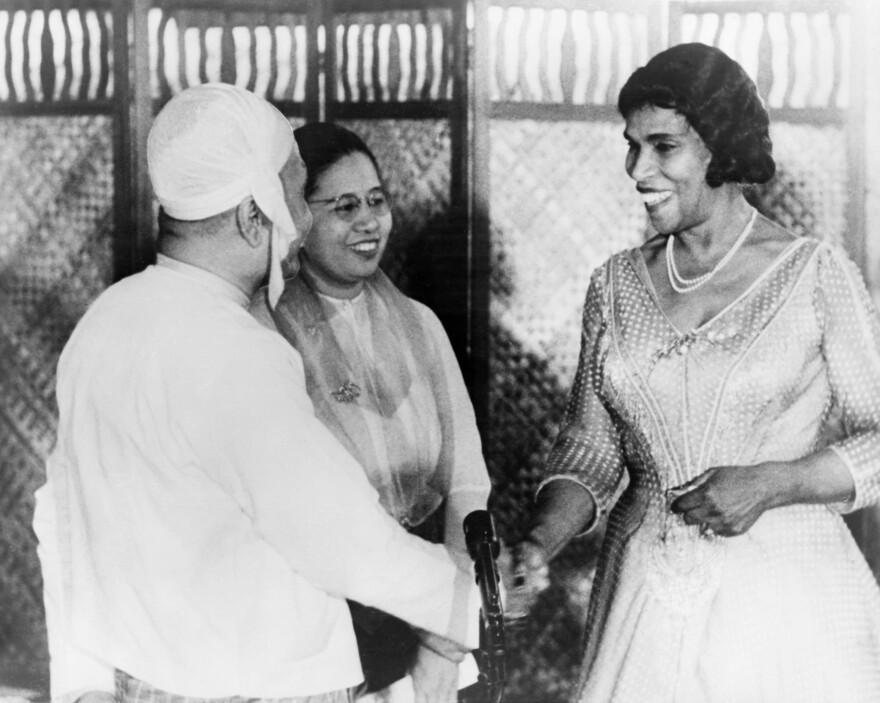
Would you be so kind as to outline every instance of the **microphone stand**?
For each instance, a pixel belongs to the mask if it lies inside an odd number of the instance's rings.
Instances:
[[[476,582],[480,588],[482,606],[480,618],[480,647],[476,655],[479,671],[479,681],[485,690],[488,703],[501,703],[506,679],[506,647],[501,596],[499,586],[500,580],[495,561],[500,551],[491,516],[486,509],[470,512],[464,519],[463,526],[468,552],[475,565]]]

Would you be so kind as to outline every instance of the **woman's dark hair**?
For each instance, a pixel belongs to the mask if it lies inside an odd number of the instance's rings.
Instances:
[[[764,184],[774,176],[775,168],[769,131],[769,116],[753,82],[740,65],[719,49],[699,43],[688,43],[674,46],[657,54],[645,65],[634,72],[620,91],[618,102],[618,111],[625,118],[635,111],[648,105],[675,110],[684,116],[712,153],[713,157],[707,170],[706,181],[713,188],[726,182]]]
[[[316,189],[318,180],[324,171],[346,156],[356,153],[362,153],[370,159],[381,181],[381,172],[374,154],[357,134],[341,126],[327,122],[313,122],[295,129],[293,133],[301,156],[306,166],[307,176],[304,192],[306,198],[310,197]]]

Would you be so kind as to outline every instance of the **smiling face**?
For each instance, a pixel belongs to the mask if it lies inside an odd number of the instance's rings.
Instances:
[[[704,176],[713,156],[701,138],[681,114],[673,110],[648,105],[631,112],[626,120],[625,137],[629,145],[626,161],[626,171],[636,182],[637,189],[641,194],[652,224],[659,233],[666,234],[692,229],[707,221],[715,209],[722,194],[708,185]]]
[[[345,155],[321,174],[309,199],[313,220],[312,228],[303,248],[304,264],[313,275],[320,292],[338,298],[352,298],[360,292],[366,279],[375,272],[388,241],[393,219],[390,212],[377,217],[363,201],[369,191],[381,187],[380,179],[369,157],[361,152]],[[332,202],[315,202],[351,193],[361,198],[360,208],[353,220],[347,223],[337,215]]]

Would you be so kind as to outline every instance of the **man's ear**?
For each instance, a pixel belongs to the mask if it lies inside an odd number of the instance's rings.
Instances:
[[[261,211],[252,197],[248,197],[237,206],[235,214],[237,227],[240,235],[252,248],[256,248],[260,246],[263,241],[263,237],[271,231],[267,228],[267,223]]]

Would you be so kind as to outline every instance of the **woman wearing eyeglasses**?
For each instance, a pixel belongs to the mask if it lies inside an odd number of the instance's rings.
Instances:
[[[300,253],[300,275],[289,281],[274,311],[258,295],[251,311],[263,323],[278,330],[302,355],[309,393],[318,416],[360,462],[388,514],[413,532],[465,554],[462,527],[463,517],[472,510],[485,509],[490,486],[472,408],[454,353],[439,320],[427,307],[403,295],[378,267],[392,228],[390,205],[375,157],[363,141],[350,130],[328,123],[311,123],[293,132],[307,170],[305,193],[314,221]],[[418,703],[445,703],[456,700],[459,660],[439,640],[377,610],[350,603],[366,680],[361,699],[390,702],[415,699]],[[438,517],[442,516],[446,534],[436,534]]]

